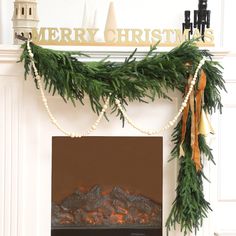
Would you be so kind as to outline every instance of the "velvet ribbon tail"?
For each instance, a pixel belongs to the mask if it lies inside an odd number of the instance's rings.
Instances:
[[[184,139],[185,141],[187,120],[189,115],[189,111],[191,111],[191,138],[192,158],[194,163],[197,171],[201,171],[202,169],[199,144],[198,138],[199,132],[199,127],[201,114],[202,104],[202,98],[206,85],[206,75],[204,71],[202,69],[201,73],[197,87],[196,94],[194,97],[194,90],[191,92],[189,100],[183,112],[182,120],[182,124],[181,139],[179,155],[180,157],[185,155],[183,147]],[[192,76],[190,76],[188,85],[187,85],[185,90],[188,91],[189,89],[189,84],[192,80]]]

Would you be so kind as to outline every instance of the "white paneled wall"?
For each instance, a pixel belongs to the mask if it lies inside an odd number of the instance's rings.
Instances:
[[[236,155],[234,149],[235,143],[236,123],[235,125],[236,111],[236,78],[234,70],[236,63],[236,57],[235,35],[233,25],[236,19],[235,11],[236,7],[236,2],[232,0],[222,0],[222,6],[223,12],[221,20],[222,22],[222,46],[229,51],[228,56],[224,58],[223,64],[224,68],[224,78],[226,81],[226,86],[228,93],[223,95],[223,103],[224,107],[223,114],[218,116],[217,127],[218,132],[217,139],[217,149],[215,152],[217,156],[217,165],[213,185],[215,185],[216,194],[214,208],[214,231],[217,236],[225,236],[236,235],[236,223],[234,215],[236,211],[236,188],[234,182],[236,178],[234,165],[236,165]]]
[[[234,165],[236,165],[236,155],[234,149],[235,143],[236,123],[235,125],[236,111],[236,78],[234,70],[236,63],[236,55],[235,53],[236,49],[234,37],[233,23],[236,19],[235,11],[236,7],[236,2],[232,0],[222,0],[223,15],[222,16],[222,31],[223,35],[222,40],[222,46],[229,51],[228,56],[224,58],[223,64],[224,68],[224,78],[226,81],[227,94],[223,94],[223,103],[224,107],[223,114],[218,116],[217,127],[218,132],[217,141],[217,149],[215,152],[217,156],[217,165],[214,179],[215,191],[216,196],[214,200],[214,231],[217,236],[227,236],[236,235],[236,223],[234,215],[236,211],[236,188],[234,182],[236,178]]]
[[[20,54],[18,47],[10,45],[12,41],[12,16],[13,0],[0,0],[0,42],[6,45],[0,45],[0,236],[50,236],[51,178],[51,136],[61,135],[49,121],[44,110],[38,94],[31,80],[24,81],[22,64],[16,64]],[[223,59],[219,58],[224,66],[224,75],[228,92],[222,95],[224,107],[223,115],[217,114],[212,118],[217,134],[210,140],[216,160],[216,166],[207,163],[205,169],[211,183],[205,183],[205,190],[206,196],[210,201],[213,209],[198,236],[236,236],[236,221],[234,216],[236,211],[236,198],[235,175],[236,157],[234,148],[236,128],[235,122],[236,114],[236,76],[235,72],[236,58],[236,48],[234,28],[236,20],[236,0],[208,0],[209,7],[212,11],[212,26],[216,34],[216,49],[211,49],[221,56],[223,50],[228,52]],[[119,27],[134,27],[163,28],[180,27],[183,20],[183,12],[187,9],[193,10],[197,8],[198,0],[183,0],[179,1],[169,0],[148,0],[144,1],[126,0],[119,0],[115,1]],[[80,27],[82,23],[84,4],[85,0],[38,0],[38,13],[40,20],[40,26],[55,26]],[[175,113],[179,104],[179,94],[171,94],[175,102],[158,101],[149,105],[131,104],[129,110],[130,117],[136,117],[136,121],[144,126],[159,127]],[[48,96],[49,103],[58,120],[68,129],[86,130],[96,117],[91,111],[88,104],[84,108],[79,105],[76,109],[63,103],[60,98]],[[168,163],[169,153],[171,149],[170,133],[165,133],[164,138],[164,220],[167,216],[174,198],[174,190],[176,186],[177,167],[175,162]],[[94,135],[140,135],[128,126],[123,129],[118,119],[112,117],[110,122],[103,121]],[[86,0],[88,13],[87,18],[87,24],[92,21],[94,15],[90,12],[97,13],[97,27],[104,27],[109,0]],[[114,53],[111,49],[105,48],[103,53],[95,54],[95,58],[101,58],[108,54],[116,55],[116,59],[120,60],[127,54],[122,51]],[[172,232],[169,236],[181,236],[179,232]]]

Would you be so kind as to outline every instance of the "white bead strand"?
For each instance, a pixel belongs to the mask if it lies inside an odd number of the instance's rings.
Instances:
[[[188,91],[177,113],[172,120],[171,120],[162,128],[158,130],[151,130],[143,129],[136,124],[127,114],[123,108],[118,98],[116,101],[115,101],[118,108],[120,110],[124,117],[131,126],[141,132],[148,135],[156,135],[161,133],[166,130],[167,130],[175,124],[182,113],[184,109],[187,105],[189,98],[192,92],[193,92],[194,86],[196,83],[197,78],[199,71],[204,64],[207,58],[203,57],[198,66],[194,74],[194,76],[190,83],[190,86]]]

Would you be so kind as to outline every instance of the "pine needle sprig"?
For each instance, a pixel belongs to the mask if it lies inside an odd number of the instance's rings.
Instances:
[[[190,232],[198,231],[201,226],[203,221],[207,216],[208,211],[211,210],[210,203],[205,200],[203,189],[203,178],[207,180],[202,170],[197,173],[195,165],[192,159],[191,136],[191,132],[186,132],[185,139],[182,145],[185,155],[180,157],[179,155],[181,135],[182,131],[182,122],[180,121],[177,125],[172,134],[172,141],[175,145],[171,153],[173,159],[178,158],[180,166],[178,177],[178,183],[176,191],[176,197],[172,205],[172,209],[166,222],[167,231],[169,231],[172,227],[175,228],[177,224],[180,224],[181,230],[185,236]],[[200,151],[201,153],[201,158],[206,157],[214,163],[213,156],[210,148],[207,144],[203,135],[199,135],[198,138]],[[191,114],[189,114],[187,119],[186,130],[191,130]]]
[[[43,48],[31,43],[31,47],[34,54],[34,58],[36,66],[45,83],[45,88],[53,95],[57,93],[66,101],[70,101],[75,104],[76,100],[80,101],[83,105],[85,93],[89,95],[91,106],[94,112],[98,113],[102,108],[101,102],[111,93],[118,98],[123,101],[123,104],[134,101],[144,102],[153,101],[157,98],[165,98],[170,99],[167,91],[176,89],[183,92],[186,84],[186,77],[189,72],[186,67],[186,63],[191,62],[193,72],[201,59],[203,54],[192,41],[188,41],[167,53],[157,53],[157,46],[152,47],[145,57],[141,60],[137,61],[135,57],[136,49],[123,63],[104,60],[97,62],[91,62],[83,63],[77,59],[85,55],[79,52],[59,51]],[[206,67],[207,73],[211,76],[215,76],[217,86],[222,84],[218,77],[221,76],[216,69],[216,65],[212,63],[208,63]],[[23,53],[20,61],[24,61],[25,69],[25,75],[30,74],[30,60],[26,49],[26,45],[23,45]],[[211,110],[207,103],[218,102],[216,106],[220,106],[218,94],[206,99],[206,106]],[[209,84],[210,90],[213,84]],[[113,102],[112,107],[116,106]]]

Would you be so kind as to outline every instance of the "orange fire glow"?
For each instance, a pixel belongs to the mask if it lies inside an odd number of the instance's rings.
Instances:
[[[116,188],[115,190],[107,190],[99,191],[99,189],[94,189],[94,192],[87,190],[84,188],[79,188],[80,194],[77,199],[77,193],[68,198],[69,208],[64,202],[61,208],[57,206],[55,213],[59,212],[59,224],[64,225],[76,224],[81,225],[124,225],[135,224],[150,225],[157,224],[158,220],[158,217],[161,213],[161,208],[156,203],[149,199],[140,195],[136,195],[129,192],[120,188]],[[73,201],[79,207],[74,207],[71,203]]]

